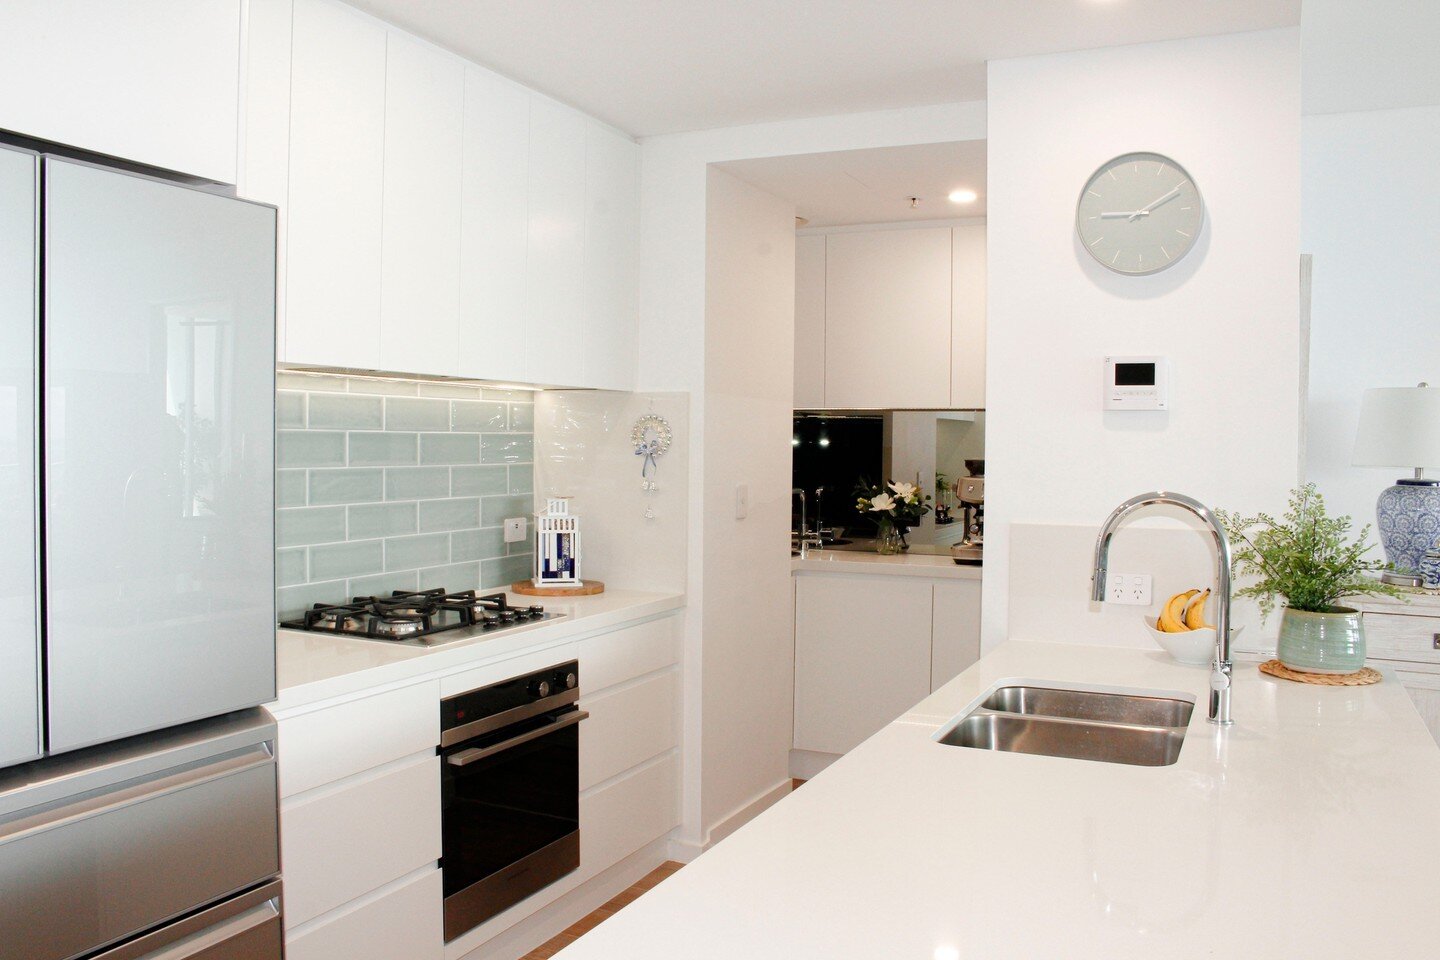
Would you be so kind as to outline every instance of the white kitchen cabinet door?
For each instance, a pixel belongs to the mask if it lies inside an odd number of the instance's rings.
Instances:
[[[586,121],[580,114],[537,95],[531,99],[528,163],[529,204],[526,313],[528,379],[534,383],[583,387],[584,237],[586,175]]]
[[[276,298],[277,350],[283,354],[286,339],[285,317],[288,211],[290,102],[293,0],[248,0],[244,46],[245,60],[241,144],[237,185],[237,196],[277,206],[276,263]]]
[[[634,390],[637,355],[638,297],[638,209],[639,147],[635,142],[594,122],[586,123],[586,193],[584,251],[583,385],[601,389]]]
[[[931,691],[939,688],[976,662],[980,655],[981,581],[977,580],[938,581],[934,585],[932,622]]]
[[[441,872],[437,869],[419,874],[376,895],[360,899],[311,925],[287,941],[285,956],[289,960],[438,960],[444,956],[443,925],[443,881]]]
[[[399,32],[389,32],[386,55],[380,325],[380,351],[387,369],[410,373],[458,375],[460,272],[460,216],[464,66],[457,58]]]
[[[333,0],[295,0],[292,40],[289,206],[285,342],[280,359],[295,363],[376,369],[380,366],[380,291],[387,33],[380,24]]]
[[[506,381],[528,381],[526,329],[527,309],[526,263],[529,240],[529,193],[528,172],[530,97],[522,88],[478,67],[465,68],[461,200],[461,274],[458,364],[461,376]]]
[[[946,408],[950,406],[952,234],[950,228],[922,228],[827,235],[825,309],[825,406],[833,408]]]
[[[953,231],[951,361],[951,406],[964,409],[983,409],[985,405],[986,297],[986,227],[983,223],[956,227]]]
[[[797,409],[825,407],[826,251],[826,236],[800,236],[796,242],[794,404]]]
[[[932,586],[929,580],[824,575],[796,577],[794,749],[840,754],[847,752],[928,695],[931,675]]]
[[[236,182],[239,95],[241,0],[129,0],[123,3],[88,0],[6,0],[0,4],[0,36],[5,38],[5,54],[0,59],[0,129],[225,183]]]

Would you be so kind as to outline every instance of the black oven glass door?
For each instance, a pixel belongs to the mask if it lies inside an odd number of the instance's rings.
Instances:
[[[442,848],[447,940],[470,928],[578,866],[579,793],[578,788],[578,721],[587,715],[574,707],[513,725],[442,750]],[[529,857],[533,864],[502,875]]]

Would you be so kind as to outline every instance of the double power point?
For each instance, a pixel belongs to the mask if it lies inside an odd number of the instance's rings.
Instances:
[[[1142,574],[1109,573],[1106,586],[1106,602],[1119,605],[1149,606],[1152,602],[1152,575]]]

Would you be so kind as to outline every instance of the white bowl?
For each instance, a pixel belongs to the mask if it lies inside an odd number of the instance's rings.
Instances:
[[[1174,633],[1158,630],[1155,618],[1146,616],[1141,618],[1154,641],[1177,661],[1186,664],[1201,665],[1213,662],[1216,639],[1216,632],[1214,628],[1201,628],[1184,632]],[[1244,627],[1231,628],[1231,643]]]

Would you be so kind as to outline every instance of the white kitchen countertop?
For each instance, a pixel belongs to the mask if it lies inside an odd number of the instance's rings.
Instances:
[[[811,551],[807,558],[792,557],[792,571],[806,571],[853,574],[873,574],[944,579],[982,580],[982,567],[978,565],[956,564],[949,555],[932,555],[908,553],[886,556],[877,553],[821,549]]]
[[[1206,722],[1207,669],[1178,665],[1159,652],[1011,640],[799,789],[558,955],[563,960],[818,958],[868,960],[1155,958],[1419,958],[1440,953],[1440,911],[1433,906],[1440,860],[1440,753],[1394,675],[1370,687],[1326,688],[1270,679],[1248,661],[1235,666],[1234,726],[1225,730]],[[1198,703],[1176,765],[1151,768],[950,747],[933,737],[998,684],[1019,679],[1187,694]]]
[[[477,632],[476,636],[425,648],[329,634],[286,629],[277,630],[277,699],[266,707],[273,712],[284,712],[315,702],[407,680],[465,669],[491,661],[516,656],[530,649],[566,641],[610,627],[662,614],[684,606],[684,594],[609,589],[597,596],[565,598],[537,598],[508,595],[514,605],[538,603],[562,618],[508,628],[497,632]]]

